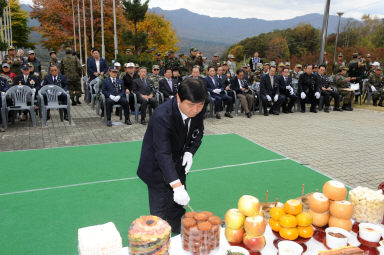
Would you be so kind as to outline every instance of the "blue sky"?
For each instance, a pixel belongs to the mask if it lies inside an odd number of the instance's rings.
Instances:
[[[163,9],[170,10],[182,8],[189,9],[190,11],[214,17],[254,18],[267,19],[265,20],[287,19],[311,13],[324,13],[325,0],[273,0],[264,1],[256,0],[171,0],[150,0],[150,7],[159,7]],[[338,12],[345,12],[344,17],[350,17],[360,19],[363,14],[375,15],[384,19],[384,6],[383,1],[373,0],[331,0],[330,14],[336,14]],[[31,4],[33,0],[20,0],[21,3]],[[87,4],[90,0],[85,0]]]

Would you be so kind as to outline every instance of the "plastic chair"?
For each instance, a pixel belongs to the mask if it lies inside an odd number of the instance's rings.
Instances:
[[[100,85],[100,78],[98,77],[89,82],[89,89],[91,96],[91,108],[94,109],[95,109],[95,101],[98,94],[99,89]]]
[[[2,102],[2,106],[1,111],[3,122],[3,128],[6,129],[8,122],[8,111],[20,111],[25,110],[29,111],[32,121],[34,128],[36,125],[36,119],[34,107],[35,98],[35,92],[29,87],[25,85],[16,85],[7,90],[7,92],[1,98]],[[8,95],[13,100],[14,104],[13,106],[8,106],[6,99]],[[28,105],[28,99],[30,99],[30,105]],[[15,119],[13,117],[13,122]]]
[[[40,89],[38,93],[40,101],[40,105],[42,116],[42,127],[46,126],[47,118],[47,114],[48,110],[55,109],[59,109],[60,119],[63,123],[64,118],[63,117],[63,110],[66,109],[69,123],[71,125],[70,101],[70,98],[69,93],[62,88],[56,85],[51,84],[53,85],[45,85]],[[65,94],[67,97],[67,102],[64,106],[64,104],[59,104],[58,96],[62,94]],[[47,100],[47,105],[45,105],[44,100],[44,95],[46,96]]]
[[[132,93],[134,98],[135,112],[135,121],[138,122],[138,118],[141,106],[140,102],[139,104],[138,102],[136,93],[130,92]],[[152,112],[152,108],[149,104],[148,107],[149,114],[151,117]]]

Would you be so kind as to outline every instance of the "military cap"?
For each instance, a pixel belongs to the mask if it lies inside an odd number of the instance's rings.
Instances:
[[[214,57],[219,57],[219,55],[220,54],[216,53],[215,52]]]
[[[161,56],[161,52],[159,52],[155,54],[157,55],[155,56]]]
[[[276,66],[276,62],[275,61],[271,61],[270,64],[272,66]]]
[[[192,52],[197,52],[199,50],[196,48],[192,48],[191,47],[190,52],[194,51]]]
[[[184,53],[179,53],[178,56],[184,56]]]
[[[198,65],[194,65],[193,68],[200,68],[200,66]]]
[[[53,50],[51,51],[50,51],[49,55],[51,55],[53,53],[57,54],[55,53],[57,52]]]
[[[270,66],[270,63],[265,63],[264,66],[268,66],[266,65]]]
[[[174,50],[170,50],[169,49],[168,54],[172,54],[175,53]]]
[[[356,57],[360,54],[357,53],[352,53],[354,54],[351,56]]]
[[[29,50],[28,53],[28,55],[33,54],[35,54],[34,50]]]
[[[338,55],[338,57],[343,57],[343,53],[340,52]]]
[[[376,69],[377,70],[382,71],[382,69],[379,65]]]
[[[33,64],[29,62],[28,64],[30,68],[33,67],[34,67]]]
[[[65,50],[66,54],[72,54],[72,48],[71,47],[67,47]],[[92,49],[92,51],[93,51],[93,50]]]
[[[152,69],[160,69],[159,65],[154,65],[153,64]]]
[[[229,59],[233,58],[232,59],[235,57],[231,54],[229,54],[228,56],[228,60]]]
[[[247,64],[245,63],[242,63],[244,64],[240,67],[244,68],[247,68]]]
[[[286,62],[285,65],[286,66],[290,66],[290,62]]]
[[[368,54],[367,53],[366,58],[370,58],[371,56],[372,55]]]
[[[223,60],[222,65],[227,65],[227,63],[228,62],[224,61]]]
[[[318,68],[318,66],[319,65],[315,64],[314,63],[313,68]]]
[[[117,66],[111,66],[109,70],[112,72],[119,72],[119,70]]]
[[[130,68],[128,67],[135,67],[135,64],[131,62],[127,63],[126,64],[125,62],[124,67]]]
[[[15,47],[11,45],[11,46],[8,47],[8,51],[11,50],[15,50]]]
[[[208,58],[206,57],[202,57],[203,60],[206,60]]]
[[[282,62],[280,62],[278,66],[281,67],[285,67],[284,63]]]
[[[135,68],[139,68],[140,67],[139,64],[135,64]]]
[[[250,67],[249,63],[248,65],[247,63],[247,67]]]
[[[302,65],[300,64],[298,64],[294,67],[298,68],[302,68]]]
[[[120,67],[122,65],[118,62],[116,62],[115,61],[114,66]]]
[[[4,63],[3,62],[2,67],[6,67],[10,68],[10,65],[8,63]]]
[[[21,69],[24,70],[29,70],[30,67],[28,63],[24,63],[23,65],[22,63]]]
[[[350,69],[348,67],[344,67],[342,68],[341,69],[341,70],[345,70],[348,71]]]
[[[132,51],[129,47],[127,50],[126,48],[126,52],[131,52]]]

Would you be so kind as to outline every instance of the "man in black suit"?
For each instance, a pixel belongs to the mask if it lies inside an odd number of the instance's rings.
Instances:
[[[178,84],[177,80],[172,78],[172,69],[166,66],[164,76],[165,78],[159,81],[159,90],[162,94],[163,92],[164,100],[166,101],[173,98],[176,95],[177,91]]]
[[[283,69],[282,75],[278,77],[278,83],[280,90],[280,95],[284,95],[285,99],[282,103],[282,108],[284,113],[293,113],[292,109],[294,105],[297,100],[297,97],[292,86],[292,77],[289,75],[290,73],[289,67],[285,66]],[[287,105],[288,102],[288,107]]]
[[[91,81],[99,76],[99,75],[102,76],[107,73],[109,67],[105,59],[100,57],[100,53],[99,53],[98,49],[93,49],[92,54],[92,58],[90,58],[87,62],[87,70],[88,76],[90,80]]]
[[[247,83],[244,79],[244,70],[240,69],[236,71],[236,76],[232,78],[230,82],[231,82],[230,88],[236,93],[237,97],[240,101],[241,106],[244,110],[245,113],[248,118],[251,118],[252,115],[251,110],[253,106],[254,102],[254,98],[251,92]]]
[[[133,81],[134,85],[133,87],[133,91],[137,96],[138,103],[142,104],[141,105],[141,124],[146,125],[146,112],[148,105],[148,104],[154,109],[157,107],[158,103],[153,93],[154,93],[153,88],[153,83],[151,80],[147,79],[147,71],[146,67],[143,67],[139,68],[139,73],[138,73],[140,78],[136,79]]]
[[[111,77],[103,79],[102,84],[102,92],[105,97],[106,110],[107,118],[107,126],[110,127],[112,126],[111,118],[111,114],[114,104],[120,104],[124,110],[125,124],[132,125],[129,114],[129,104],[126,98],[126,91],[122,80],[117,78],[119,72],[118,67],[112,66],[109,73]]]
[[[139,177],[147,184],[148,188],[150,211],[151,215],[156,215],[167,221],[172,226],[172,232],[176,233],[180,233],[181,218],[185,212],[184,206],[189,203],[190,198],[186,190],[186,176],[190,169],[193,162],[193,156],[199,148],[203,136],[204,128],[203,120],[204,114],[203,110],[207,95],[207,91],[206,86],[202,80],[196,79],[185,79],[179,88],[177,95],[158,107],[154,112],[149,122],[143,141],[140,160],[137,173]]]
[[[209,75],[205,77],[205,82],[206,80],[208,90],[211,96],[211,97],[215,99],[215,107],[216,117],[217,119],[221,119],[220,113],[223,102],[227,105],[225,115],[226,117],[233,118],[231,114],[233,107],[233,101],[232,97],[225,94],[224,90],[225,88],[223,83],[219,81],[221,78],[216,76],[216,74],[215,67],[211,66],[208,69],[208,73]]]
[[[124,85],[126,90],[126,94],[130,95],[129,96],[130,109],[135,109],[134,100],[133,94],[130,92],[133,92],[134,86],[133,81],[138,78],[139,78],[139,76],[134,70],[135,66],[134,63],[131,62],[129,63],[124,64],[124,68],[125,74],[123,78]]]
[[[45,77],[43,81],[42,86],[49,85],[56,85],[60,87],[67,92],[68,90],[68,83],[65,75],[63,75],[59,74],[59,70],[57,66],[53,64],[49,67],[50,74],[45,76]],[[67,104],[67,95],[65,94],[59,94],[58,97],[59,102],[64,105]],[[64,109],[64,119],[68,121],[67,113],[66,109]],[[47,117],[48,121],[50,118],[50,110],[48,110]],[[47,98],[45,94],[44,97],[44,103],[47,104]]]
[[[334,100],[334,106],[333,110],[336,111],[344,111],[340,108],[339,107],[340,103],[340,99],[338,94],[335,90],[335,89],[331,87],[330,83],[326,74],[326,66],[324,65],[320,65],[319,68],[318,77],[319,83],[319,87],[321,91],[321,95],[323,95],[324,99],[324,112],[325,112],[329,113],[330,101],[333,96]]]
[[[305,111],[305,106],[306,102],[311,104],[310,111],[311,112],[317,113],[316,107],[320,98],[320,91],[317,77],[313,72],[313,68],[312,70],[313,65],[309,64],[305,67],[304,73],[300,75],[298,83],[298,95],[300,95],[301,112],[304,113]]]
[[[280,89],[278,81],[278,77],[274,74],[276,74],[276,68],[275,66],[271,66],[269,70],[269,73],[262,76],[260,83],[260,95],[262,102],[264,110],[264,115],[267,116],[269,115],[268,110],[267,111],[268,104],[273,104],[269,112],[275,115],[279,115],[281,103],[285,101],[285,95],[281,94],[280,93]]]

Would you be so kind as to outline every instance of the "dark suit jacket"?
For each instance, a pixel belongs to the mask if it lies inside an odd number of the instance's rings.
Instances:
[[[56,83],[53,82],[53,78],[52,75],[46,75],[43,82],[43,86],[46,85],[57,85],[64,89],[66,91],[68,91],[68,83],[65,75],[58,74],[57,81]]]
[[[23,73],[20,75],[16,76],[14,81],[14,85],[19,85],[20,81],[21,83],[21,85],[26,85],[30,87],[31,88],[35,88],[37,94],[37,92],[41,87],[41,80],[37,77],[35,75],[29,74],[27,81],[28,82],[25,82]]]
[[[103,79],[102,84],[102,92],[106,98],[109,98],[110,95],[123,97],[125,94],[125,88],[122,80],[117,78],[116,79],[116,85],[113,85],[111,78],[108,77],[108,78]]]
[[[123,80],[125,88],[130,90],[131,92],[133,89],[133,80],[137,79],[138,78],[139,78],[138,74],[136,73],[133,74],[133,77],[131,77],[128,73],[124,76]]]
[[[144,95],[148,95],[152,94],[153,82],[147,78],[145,78],[146,82],[147,85],[146,86],[140,78],[138,78],[133,81],[133,92],[139,96]]]
[[[290,76],[288,76],[286,82],[283,75],[279,75],[278,78],[277,82],[279,86],[280,90],[280,93],[283,94],[288,95],[290,94],[289,90],[286,89],[286,86],[292,86],[292,77]]]
[[[207,84],[207,89],[211,94],[214,89],[221,89],[223,92],[222,84],[219,80],[217,76],[215,76],[213,77],[215,81],[215,85],[213,82],[210,76],[207,76],[204,78]]]
[[[280,95],[280,88],[278,82],[278,76],[275,75],[273,81],[274,83],[272,88],[269,74],[266,74],[261,77],[260,86],[260,94],[265,96],[268,95],[272,97],[273,96],[276,94]]]
[[[236,76],[231,79],[231,86],[230,84],[231,89],[235,91],[238,94],[242,94],[243,92],[241,91],[239,82],[237,76]],[[243,79],[244,84],[243,88],[244,88],[248,89],[248,85],[246,81],[244,80]]]
[[[96,76],[94,76],[94,73],[97,72],[96,61],[92,56],[87,62],[87,68],[88,78],[89,76],[91,81],[92,80],[96,78]],[[104,72],[106,74],[108,70],[108,64],[107,64],[105,59],[104,58],[100,58],[100,72]]]
[[[159,81],[159,91],[163,94],[165,98],[169,98],[169,96],[175,96],[177,92],[178,83],[177,80],[171,78],[172,80],[172,91],[171,88],[169,86],[168,82],[166,78],[165,78]]]
[[[298,83],[298,93],[304,92],[305,93],[312,93],[319,92],[319,84],[317,76],[313,73],[309,75],[306,73],[304,73],[300,75]]]
[[[186,180],[185,169],[181,164],[183,156],[185,152],[189,152],[195,154],[201,143],[204,130],[203,118],[204,114],[204,110],[191,119],[188,135],[186,137],[186,127],[183,122],[181,114],[179,110],[176,97],[175,97],[156,108],[150,119],[143,141],[140,160],[137,172],[138,176],[149,186],[167,186],[172,182],[179,178],[184,185]]]

